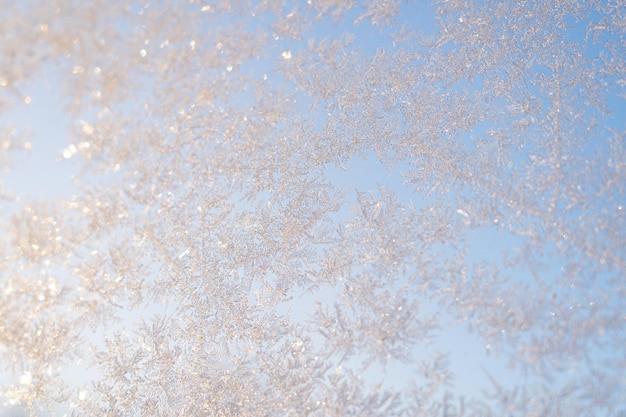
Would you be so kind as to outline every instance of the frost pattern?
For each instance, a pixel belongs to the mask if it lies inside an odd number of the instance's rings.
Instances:
[[[2,197],[13,202],[0,210],[0,365],[12,380],[0,387],[0,398],[35,415],[112,416],[414,416],[597,416],[626,414],[624,283],[626,253],[624,100],[626,96],[625,7],[617,1],[439,1],[431,7],[388,0],[158,2],[34,1],[0,3],[0,110],[6,114],[32,100],[22,92],[43,76],[60,87],[71,123],[67,148],[59,154],[79,167],[72,198],[25,200],[2,189]],[[484,394],[469,395],[455,389],[456,370],[438,341],[448,328],[459,329],[514,366],[522,377],[512,384],[487,370]],[[370,157],[403,174],[403,185],[366,189],[336,186],[334,172],[350,172],[350,162]],[[7,169],[30,144],[21,132],[3,119],[0,162]],[[478,238],[489,231],[499,234],[492,258],[472,256]],[[395,383],[386,371],[396,364],[412,369],[409,382]],[[433,16],[421,28],[416,16]]]

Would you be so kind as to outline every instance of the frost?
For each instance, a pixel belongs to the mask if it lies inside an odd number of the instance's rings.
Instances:
[[[189,254],[190,250],[190,248],[186,248],[185,250],[180,253],[177,257],[178,259],[182,259],[183,258],[188,254]]]
[[[21,377],[20,375],[19,381],[18,381],[20,385],[30,385],[32,382],[32,375],[31,373],[27,371]]]
[[[78,396],[78,398],[81,402],[82,401],[86,400],[88,393],[86,390],[80,390]]]
[[[218,1],[209,3],[167,1],[125,5],[99,0],[68,5],[33,0],[26,6],[6,1],[1,11],[0,140],[0,369],[0,401],[19,406],[30,414],[192,416],[360,416],[621,415],[625,413],[623,279],[626,263],[624,92],[626,45],[622,11],[612,3],[439,1],[434,4],[388,0]],[[59,166],[71,168],[69,197],[27,197],[23,185],[56,175]],[[53,105],[63,109],[63,131],[35,138],[22,133],[48,118]],[[39,177],[25,179],[20,170],[27,164],[41,164]],[[52,146],[57,135],[67,142]]]

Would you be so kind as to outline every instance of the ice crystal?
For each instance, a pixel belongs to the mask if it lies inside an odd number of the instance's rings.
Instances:
[[[626,343],[623,273],[626,269],[626,187],[624,7],[617,2],[542,2],[440,1],[431,6],[391,0],[245,1],[126,3],[115,1],[0,2],[0,131],[1,196],[0,217],[0,400],[35,415],[186,416],[360,416],[621,415],[626,412],[623,348]],[[40,121],[22,117],[40,101],[45,89],[61,97],[67,142],[51,153],[40,173],[44,177],[62,163],[75,169],[70,197],[42,198],[21,193],[20,183],[9,176],[49,139],[24,137]]]

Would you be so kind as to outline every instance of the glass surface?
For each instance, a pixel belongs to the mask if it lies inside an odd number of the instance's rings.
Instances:
[[[442,1],[432,3],[388,0],[150,1],[0,1],[0,407],[0,416],[544,416],[626,416],[624,273],[626,269],[626,63],[625,8],[620,2]]]

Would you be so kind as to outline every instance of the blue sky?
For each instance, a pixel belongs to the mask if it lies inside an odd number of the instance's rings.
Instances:
[[[16,203],[2,202],[2,209],[9,213],[18,205],[30,199],[40,199],[69,198],[78,191],[73,187],[73,181],[79,173],[73,159],[64,157],[64,152],[71,144],[67,140],[72,121],[65,112],[62,94],[52,80],[45,76],[28,88],[11,94],[21,94],[25,104],[2,115],[0,121],[13,124],[18,130],[30,133],[29,141],[31,149],[17,154],[10,170],[3,177],[4,189],[13,192],[20,199]],[[434,345],[415,351],[416,356],[438,348],[450,353],[451,369],[456,371],[456,385],[450,390],[458,394],[479,395],[482,390],[492,388],[487,372],[499,381],[507,381],[515,386],[523,377],[522,372],[508,369],[506,357],[499,356],[495,347],[468,333],[463,326],[454,327],[450,326],[441,332]],[[371,154],[366,158],[354,158],[343,163],[343,168],[328,166],[327,177],[337,187],[345,187],[352,202],[356,202],[356,190],[376,192],[380,185],[393,189],[404,202],[419,206],[425,203],[405,185],[402,174],[408,166],[399,163],[390,171]],[[495,227],[479,229],[473,236],[467,260],[472,261],[500,261],[503,251],[516,245],[519,239]],[[355,47],[362,51],[374,51],[379,48],[393,48],[393,41],[385,34],[365,22],[356,28],[349,30],[355,34]],[[428,17],[429,8],[403,5],[404,11],[402,18],[412,25],[426,31],[433,29],[434,20]],[[624,130],[626,126],[626,105],[624,99],[613,95],[608,103],[613,112],[613,117],[603,122],[617,130]],[[414,376],[415,369],[398,363],[389,366],[386,380],[402,386],[401,381]],[[563,264],[563,259],[555,257],[544,260],[548,263],[544,273],[547,280],[556,279]],[[316,35],[325,36],[343,32],[346,28],[326,23],[316,28]],[[531,274],[527,271],[508,271],[514,280],[532,280]],[[276,50],[297,52],[298,44],[277,42]],[[374,367],[363,374],[375,384],[381,372],[380,368]],[[580,26],[574,26],[571,30],[571,36],[579,38],[583,35]],[[425,306],[433,312],[440,308],[436,304],[427,302]],[[4,375],[4,381],[15,380],[19,375],[12,376]],[[338,216],[347,215],[347,204]],[[461,208],[457,214],[461,219],[464,215]]]
[[[45,81],[23,91],[25,97],[30,97],[30,102],[13,112],[13,117],[4,117],[12,121],[17,128],[30,133],[31,150],[20,152],[13,162],[13,167],[3,178],[5,189],[20,198],[17,203],[4,203],[3,208],[9,213],[22,202],[42,199],[69,198],[78,191],[73,186],[74,178],[80,174],[72,159],[63,156],[68,146],[66,131],[71,122],[64,112],[60,92]],[[451,368],[457,371],[454,387],[450,389],[457,393],[465,393],[471,396],[481,394],[481,390],[490,385],[485,369],[500,379],[511,380],[514,373],[506,369],[505,361],[495,358],[488,347],[475,337],[468,336],[465,330],[459,327],[446,329],[437,339],[436,345],[414,353],[421,355],[438,347],[450,353]],[[356,158],[346,163],[343,169],[330,166],[328,177],[336,187],[347,189],[353,200],[357,191],[376,191],[380,185],[395,190],[408,202],[420,205],[419,199],[402,186],[401,167],[396,167],[391,172],[371,154],[368,159]],[[415,376],[414,368],[400,363],[392,363],[387,367],[385,379],[390,385],[401,386]],[[476,240],[471,257],[492,258],[497,255],[492,249],[494,245],[499,246],[497,232],[485,232],[485,236]],[[374,384],[380,383],[382,368],[373,366],[363,374]],[[5,375],[0,381],[9,382],[20,376]],[[84,383],[83,378],[77,375],[74,383]],[[428,308],[434,313],[438,307],[433,304]],[[13,410],[20,415],[17,407],[10,407],[5,410]]]

